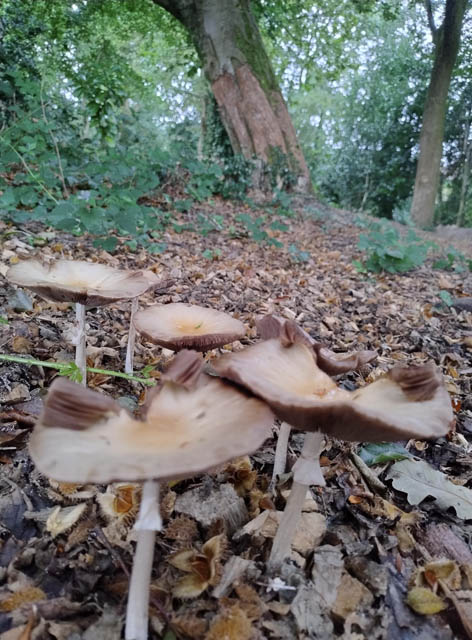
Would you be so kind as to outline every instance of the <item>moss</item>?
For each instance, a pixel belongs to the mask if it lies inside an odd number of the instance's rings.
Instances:
[[[279,92],[279,89],[276,77],[266,51],[256,23],[248,5],[241,7],[241,15],[244,22],[242,29],[235,29],[235,37],[237,45],[251,69],[261,85],[269,100],[271,91]]]

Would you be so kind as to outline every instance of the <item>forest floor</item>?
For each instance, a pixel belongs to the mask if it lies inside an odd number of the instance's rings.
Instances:
[[[157,256],[123,249],[113,255],[93,247],[91,239],[25,226],[20,230],[0,223],[0,352],[46,360],[71,361],[74,312],[70,305],[52,303],[16,289],[2,279],[11,263],[27,257],[89,259],[122,268],[151,270],[171,284],[159,295],[145,294],[140,304],[187,302],[223,310],[242,320],[248,328],[247,338],[227,348],[237,349],[256,339],[255,319],[270,312],[296,321],[315,338],[337,352],[377,348],[378,360],[357,373],[343,376],[339,384],[350,390],[373,380],[397,363],[437,362],[443,373],[456,415],[455,431],[435,442],[400,442],[408,457],[402,463],[391,461],[393,447],[384,447],[382,462],[373,465],[368,447],[327,439],[321,460],[327,487],[312,490],[292,554],[277,577],[267,575],[266,564],[275,528],[273,510],[283,509],[291,474],[283,475],[274,496],[267,493],[276,440],[271,439],[251,457],[222,467],[213,474],[169,484],[163,493],[164,530],[158,535],[153,576],[151,615],[152,637],[239,640],[313,638],[432,640],[472,637],[472,312],[444,305],[437,293],[446,291],[454,298],[472,298],[472,272],[432,270],[432,258],[413,272],[372,276],[358,273],[351,262],[361,257],[356,245],[360,231],[349,212],[326,210],[323,215],[305,215],[301,206],[295,218],[285,220],[291,229],[272,234],[302,251],[305,261],[296,262],[297,254],[253,242],[234,220],[243,205],[219,201],[199,207],[208,215],[222,215],[233,233],[166,232],[167,252]],[[36,471],[27,453],[27,440],[55,372],[46,368],[0,361],[0,640],[115,640],[120,637],[134,542],[132,526],[137,492],[130,486],[72,487],[50,482]],[[129,315],[129,302],[100,307],[88,313],[88,365],[106,369],[123,370]],[[145,386],[101,374],[90,374],[88,386],[113,396],[132,409],[144,402]],[[193,548],[206,568],[193,574],[196,587],[192,598],[178,599],[172,593],[186,574],[169,563],[172,554],[184,548]],[[156,380],[168,360],[158,348],[141,341],[136,348],[136,371],[153,364]],[[414,470],[429,464],[425,482],[403,477],[402,492],[389,479],[393,466],[406,462]],[[302,434],[291,438],[289,468],[301,448]],[[199,506],[215,504],[213,521]],[[451,245],[451,238],[435,233],[438,244]],[[183,222],[197,214],[197,210],[179,215]],[[41,246],[33,246],[29,239],[42,236]],[[459,248],[472,252],[472,241]],[[371,466],[359,465],[359,455]],[[266,510],[256,523],[247,524]]]

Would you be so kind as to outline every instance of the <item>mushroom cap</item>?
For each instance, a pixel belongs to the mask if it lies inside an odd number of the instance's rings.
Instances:
[[[96,306],[105,305],[119,300],[130,299],[138,296],[159,283],[158,278],[151,272],[121,270],[105,265],[78,260],[68,260],[62,259],[47,265],[35,259],[20,262],[10,267],[6,275],[7,279],[13,283],[30,289],[42,297],[58,302],[70,302]]]
[[[257,328],[262,339],[280,338],[284,342],[290,344],[295,341],[303,342],[306,346],[312,348],[316,356],[317,365],[320,369],[331,376],[338,375],[359,369],[376,358],[378,354],[376,350],[366,350],[350,353],[345,353],[341,354],[335,353],[314,340],[307,332],[297,325],[294,321],[286,320],[270,313],[257,321]]]
[[[40,471],[49,477],[62,482],[93,483],[108,483],[115,480],[132,481],[189,477],[208,470],[231,459],[255,451],[270,434],[274,416],[267,405],[223,381],[200,372],[204,359],[196,352],[182,351],[176,358],[161,386],[151,394],[143,421],[137,420],[112,399],[63,378],[56,379],[50,388],[43,411],[30,439],[29,447],[32,458]]]
[[[383,377],[373,383],[353,392],[338,388],[333,380],[318,367],[313,351],[302,342],[296,341],[285,347],[278,339],[270,339],[238,352],[228,354],[212,362],[213,367],[219,375],[238,383],[266,401],[277,416],[297,429],[309,431],[319,431],[349,441],[393,441],[409,438],[434,439],[444,435],[448,432],[453,416],[450,399],[437,369],[433,363],[421,366],[396,367]]]
[[[222,346],[240,339],[245,335],[246,331],[243,323],[225,313],[209,308],[183,303],[172,303],[168,304],[152,306],[138,312],[134,317],[134,325],[137,331],[148,340],[163,347],[176,351],[187,348],[199,351],[205,351]]]

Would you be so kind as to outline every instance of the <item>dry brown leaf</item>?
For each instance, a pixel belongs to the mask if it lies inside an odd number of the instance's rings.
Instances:
[[[7,595],[0,597],[0,611],[8,612],[13,611],[22,605],[35,602],[46,599],[47,597],[43,590],[37,587],[29,586]]]

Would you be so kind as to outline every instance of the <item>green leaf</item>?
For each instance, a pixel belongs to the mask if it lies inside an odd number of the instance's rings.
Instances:
[[[356,270],[360,273],[367,273],[367,269],[366,268],[362,262],[358,260],[353,260],[352,263]]]
[[[127,233],[134,235],[137,231],[137,221],[139,214],[140,209],[137,205],[129,207],[125,210],[118,211],[115,217],[116,225]]]
[[[359,457],[369,466],[382,463],[401,460],[412,457],[410,453],[401,445],[397,443],[371,443],[363,446],[358,453]]]
[[[104,238],[98,238],[94,240],[93,245],[97,247],[103,248],[104,250],[109,252],[113,252],[118,244],[118,238],[111,236]]]
[[[450,293],[446,290],[441,290],[438,294],[438,295],[442,301],[447,307],[451,307],[453,304],[453,298]]]
[[[75,382],[82,382],[82,373],[79,367],[73,362],[71,362],[64,366],[59,369],[59,375],[62,376],[67,377]]]

